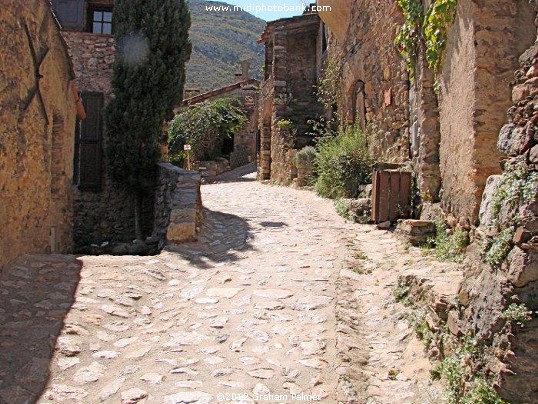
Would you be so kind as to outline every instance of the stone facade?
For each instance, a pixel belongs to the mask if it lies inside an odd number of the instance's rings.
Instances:
[[[58,24],[51,11],[49,2],[44,0],[23,1],[2,1],[2,11],[0,15],[0,87],[0,184],[0,224],[2,231],[0,242],[0,270],[8,262],[24,253],[69,252],[72,246],[73,206],[71,190],[73,167],[73,137],[77,112],[77,96],[73,81],[74,75],[67,51],[67,47],[60,33]]]
[[[511,402],[532,402],[536,396],[536,375],[538,371],[538,350],[536,343],[538,336],[538,322],[536,316],[522,327],[513,322],[505,322],[500,313],[513,303],[523,304],[535,314],[538,309],[538,116],[538,41],[523,53],[519,60],[519,68],[516,72],[512,95],[512,106],[508,111],[509,123],[502,128],[497,144],[500,153],[509,156],[502,174],[489,177],[480,210],[480,226],[477,230],[477,241],[472,247],[476,261],[470,261],[465,273],[465,280],[460,292],[464,299],[460,302],[463,307],[460,312],[460,321],[464,330],[472,330],[482,339],[491,344],[497,354],[497,358],[492,358],[492,370],[496,376],[501,396]],[[489,252],[499,243],[503,231],[509,233],[510,238],[496,268],[480,262],[484,244]],[[513,201],[502,197],[504,192],[511,193],[513,188],[527,188],[527,196]],[[519,183],[513,176],[514,169],[524,173]],[[532,15],[537,16],[538,5],[534,1]]]
[[[346,123],[358,122],[370,131],[372,151],[376,160],[400,163],[411,162],[415,170],[418,199],[423,203],[440,202],[444,212],[466,227],[477,225],[479,207],[486,180],[492,174],[499,173],[502,154],[495,148],[496,138],[510,102],[510,80],[518,56],[532,41],[532,16],[527,1],[498,0],[493,4],[472,0],[459,0],[455,21],[449,32],[446,52],[440,70],[438,80],[440,90],[437,95],[434,89],[435,77],[421,56],[417,62],[417,70],[415,80],[410,80],[394,42],[403,20],[402,12],[394,1],[382,0],[374,2],[345,2],[337,11],[320,13],[321,18],[328,29],[328,57],[338,61],[341,79],[338,85],[338,109],[340,117]],[[336,7],[333,1],[325,0],[317,3]],[[423,8],[427,9],[431,2],[425,0]]]
[[[260,144],[258,167],[260,179],[289,185],[296,176],[296,169],[293,159],[295,151],[313,143],[309,133],[309,120],[317,118],[323,113],[314,89],[318,82],[318,57],[320,21],[316,14],[305,14],[298,17],[278,20],[268,24],[260,42],[265,43],[266,49],[265,78],[260,90],[259,101],[259,122]],[[291,120],[291,128],[285,133],[277,123],[282,120]]]
[[[442,180],[441,204],[445,212],[452,214],[462,222],[477,225],[481,197],[488,177],[493,174],[500,173],[500,162],[502,155],[496,148],[497,137],[505,119],[505,114],[510,104],[510,83],[517,65],[517,58],[534,40],[534,28],[532,12],[528,1],[500,0],[489,3],[473,0],[460,0],[455,21],[449,32],[446,53],[440,76],[441,91],[439,97],[440,127],[440,172]]]
[[[122,191],[113,186],[106,174],[107,161],[104,152],[106,138],[102,137],[99,145],[101,181],[101,187],[97,190],[86,190],[82,187],[77,187],[75,193],[75,245],[79,247],[90,244],[99,244],[104,241],[126,242],[134,238],[134,208],[131,198]],[[69,45],[71,55],[79,88],[83,95],[91,93],[102,94],[105,107],[112,94],[111,78],[112,79],[115,48],[115,42],[113,36],[68,30],[64,30],[63,35]],[[146,206],[145,231],[150,230],[151,222],[148,217],[151,213],[151,206]]]
[[[341,79],[338,85],[338,109],[344,122],[349,123],[357,122],[371,133],[370,142],[373,154],[378,161],[402,163],[409,159],[409,82],[404,62],[394,46],[394,41],[398,27],[403,23],[403,16],[396,3],[391,0],[381,0],[373,2],[354,3],[351,9],[349,27],[343,40],[339,41],[330,34],[328,56],[340,62]],[[330,31],[334,25],[346,25],[327,19],[327,23]]]
[[[70,53],[77,78],[77,82],[81,91],[86,92],[96,92],[103,93],[105,98],[105,104],[109,100],[112,93],[111,81],[113,72],[113,66],[115,55],[115,41],[113,35],[95,34],[87,32],[69,31],[63,30],[62,34],[69,46]]]
[[[107,174],[108,165],[105,152],[106,140],[103,119],[104,108],[112,95],[112,79],[115,54],[115,41],[113,35],[88,32],[86,22],[90,8],[94,6],[112,8],[113,0],[91,1],[72,0],[71,4],[80,3],[83,9],[82,16],[83,23],[76,27],[70,25],[70,20],[66,20],[62,34],[68,45],[76,76],[76,80],[88,113],[93,115],[89,119],[96,122],[94,127],[79,121],[79,128],[75,135],[76,139],[75,148],[76,157],[74,198],[75,202],[74,224],[75,230],[74,238],[75,248],[80,249],[89,245],[99,245],[105,242],[129,242],[135,238],[134,217],[134,203],[130,195],[114,186]],[[153,199],[149,197],[145,199],[143,210],[143,230],[145,234],[151,234],[153,215]],[[96,99],[101,99],[100,104],[95,108],[91,108]],[[92,182],[89,186],[85,180],[86,174],[91,178]],[[59,2],[53,2],[53,6],[59,7]],[[63,13],[56,7],[59,16]],[[89,139],[86,144],[85,138]],[[84,128],[88,128],[86,133]]]

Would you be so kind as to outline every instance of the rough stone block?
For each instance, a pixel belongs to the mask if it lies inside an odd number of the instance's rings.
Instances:
[[[522,249],[516,246],[510,253],[508,257],[508,267],[507,278],[517,287],[523,287],[531,282],[538,281],[538,252],[530,250],[526,252]]]
[[[515,86],[512,91],[512,100],[515,104],[521,101],[530,95],[530,87],[524,84],[520,84]]]
[[[538,164],[538,145],[536,145],[532,147],[529,153],[529,161],[534,164]]]
[[[516,231],[514,235],[513,240],[515,244],[520,244],[525,243],[531,239],[533,234],[523,227],[519,227]]]
[[[493,205],[495,196],[500,184],[502,179],[502,175],[495,175],[489,177],[486,184],[481,203],[479,216],[480,222],[480,227],[483,232],[487,235],[491,235],[496,233],[494,224],[497,217],[493,213]]]
[[[168,225],[167,236],[167,241],[175,243],[181,243],[187,241],[195,239],[196,235],[196,227],[195,223],[176,223]]]
[[[453,311],[448,312],[447,325],[449,330],[453,335],[457,336],[461,336],[462,334],[461,327],[460,329],[458,315],[457,311]]]
[[[442,208],[440,203],[431,203],[425,202],[427,203],[423,203],[420,218],[422,220],[433,221],[438,220],[442,220],[445,215]]]
[[[513,124],[507,124],[501,129],[498,140],[497,145],[498,150],[507,155],[512,156],[516,156],[521,153],[526,142],[526,132],[524,127],[519,127]]]
[[[423,244],[427,242],[428,238],[435,236],[436,230],[435,222],[431,221],[410,219],[405,219],[403,220],[399,220],[396,230],[397,234],[403,237],[413,245],[418,246]]]

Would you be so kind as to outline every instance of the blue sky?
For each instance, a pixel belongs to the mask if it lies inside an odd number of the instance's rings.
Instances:
[[[302,11],[273,11],[274,12],[266,11],[262,11],[256,12],[255,8],[264,6],[268,8],[274,6],[285,6],[297,8],[304,3],[309,4],[313,1],[289,0],[219,0],[231,4],[241,6],[244,10],[257,17],[269,21],[302,14]],[[249,7],[251,8],[249,12]]]

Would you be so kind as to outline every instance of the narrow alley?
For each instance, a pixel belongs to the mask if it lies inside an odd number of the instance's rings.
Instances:
[[[234,178],[233,174],[220,183],[204,186],[205,224],[199,242],[171,247],[156,257],[68,256],[28,256],[14,265],[2,280],[0,340],[0,395],[3,403],[23,403],[40,397],[39,402],[206,403],[229,402],[428,402],[428,363],[422,356],[422,345],[416,340],[392,294],[399,266],[412,261],[412,253],[403,254],[392,234],[350,223],[337,216],[331,202],[308,192],[256,183],[254,173]],[[369,257],[364,272],[345,269],[356,242]]]

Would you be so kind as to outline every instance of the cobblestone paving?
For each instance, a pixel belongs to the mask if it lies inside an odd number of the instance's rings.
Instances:
[[[309,192],[255,183],[253,174],[235,179],[232,173],[224,182],[203,186],[205,222],[198,242],[171,247],[156,257],[29,256],[16,263],[0,280],[0,403],[50,402],[113,403],[241,403],[263,402],[380,403],[429,402],[416,397],[416,380],[428,373],[421,351],[392,296],[397,270],[404,268],[409,257],[390,234],[346,222],[337,216],[331,203]],[[349,254],[366,247],[368,260],[359,272]],[[399,373],[390,377],[395,368]]]
[[[35,305],[45,304],[51,316],[61,317],[69,310],[54,351],[49,347],[25,366],[11,365],[21,369],[7,390],[0,391],[5,401],[18,402],[40,389],[39,377],[46,377],[47,360],[52,361],[50,378],[39,402],[123,402],[180,403],[253,402],[254,395],[287,395],[290,403],[292,394],[316,395],[324,402],[333,402],[337,383],[335,341],[335,281],[341,260],[343,231],[348,225],[337,217],[331,205],[307,192],[261,185],[247,178],[242,181],[203,186],[206,222],[199,242],[173,247],[156,257],[81,257],[82,268],[70,257],[43,262],[40,272],[61,278],[64,271],[73,271],[73,279],[80,278],[73,305],[67,297],[76,283],[68,281],[59,284],[50,296],[34,297]],[[20,274],[12,273],[6,287],[16,287],[12,280],[19,276],[23,284],[33,264],[20,266]],[[25,324],[19,321],[8,324],[16,346],[17,330]],[[59,326],[58,321],[55,328],[43,330],[53,338]],[[26,314],[28,324],[37,313],[32,309]],[[43,346],[51,341],[36,333]],[[51,313],[57,297],[60,302],[57,312]],[[8,290],[11,306],[19,304]],[[284,397],[275,397],[268,402],[285,402]],[[23,293],[32,295],[31,287]],[[33,257],[38,263],[44,257]]]

